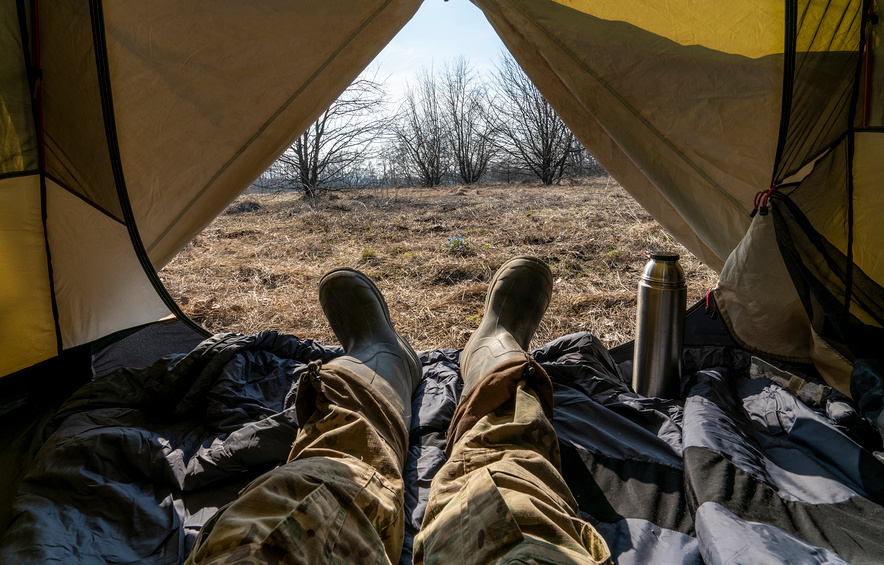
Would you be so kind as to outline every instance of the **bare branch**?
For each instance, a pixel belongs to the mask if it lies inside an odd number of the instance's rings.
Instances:
[[[292,180],[291,184],[307,196],[312,197],[324,189],[356,184],[363,174],[358,169],[373,157],[376,150],[376,142],[384,133],[389,124],[386,109],[386,93],[384,81],[378,81],[376,72],[371,75],[364,74],[357,78],[327,110],[307,129],[277,161],[272,169]]]
[[[424,186],[431,187],[441,184],[449,168],[448,140],[442,105],[439,99],[439,86],[431,68],[423,68],[419,74],[416,84],[408,86],[403,103],[392,125],[392,135],[406,176]]]
[[[570,130],[558,116],[537,88],[522,70],[512,56],[507,53],[502,55],[496,71],[497,87],[500,94],[500,117],[497,130],[501,149],[520,165],[547,185],[559,182],[571,162],[570,156],[579,149],[579,144]]]
[[[493,102],[484,83],[477,75],[474,69],[466,58],[460,56],[445,64],[442,75],[443,105],[447,129],[449,149],[454,161],[458,178],[461,183],[468,185],[479,181],[486,172],[490,161],[496,151],[495,138],[497,116]]]

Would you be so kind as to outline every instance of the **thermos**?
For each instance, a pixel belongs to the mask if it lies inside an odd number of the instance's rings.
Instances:
[[[684,271],[678,262],[679,254],[670,252],[652,252],[650,261],[645,265],[639,284],[637,301],[636,332],[632,373],[632,385],[634,391],[647,397],[677,398],[680,392],[681,362],[684,334],[684,319],[686,308],[686,288]]]

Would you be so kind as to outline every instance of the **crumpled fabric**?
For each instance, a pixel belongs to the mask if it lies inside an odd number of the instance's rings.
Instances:
[[[632,392],[605,347],[589,333],[562,336],[530,353],[551,378],[563,477],[585,518],[604,536],[618,565],[633,563],[703,563],[703,555],[728,555],[707,546],[737,531],[728,520],[707,520],[699,537],[703,505],[715,504],[764,535],[799,541],[768,544],[780,553],[756,553],[754,559],[779,562],[791,546],[798,559],[813,547],[827,550],[827,559],[878,563],[884,553],[884,466],[858,432],[856,408],[847,398],[829,399],[818,408],[806,406],[770,380],[748,378],[751,355],[733,347],[685,351],[689,365],[680,399],[645,398]],[[310,360],[330,361],[341,349],[268,331],[252,336],[220,335],[206,341],[189,354],[167,357],[150,367],[119,370],[86,385],[64,405],[48,426],[45,441],[15,498],[12,522],[0,542],[0,563],[180,563],[186,558],[201,526],[259,475],[286,463],[299,424],[294,405],[300,377]],[[411,564],[413,543],[425,516],[431,481],[446,462],[447,430],[461,394],[458,350],[442,349],[421,353],[424,377],[413,399],[408,452],[403,472],[405,536],[399,563]]]
[[[470,398],[489,398],[488,403],[466,401],[459,406],[451,425],[451,454],[432,482],[427,511],[415,544],[414,563],[432,565],[455,563],[611,563],[609,548],[594,527],[580,516],[578,506],[562,476],[558,442],[549,417],[552,413],[549,376],[532,360],[518,358],[503,362],[490,371],[470,392]]]
[[[296,564],[356,562],[383,565],[398,561],[403,544],[404,525],[402,468],[406,453],[407,432],[394,406],[376,390],[350,371],[334,365],[326,365],[321,370],[302,376],[296,403],[304,423],[296,437],[287,463],[262,475],[241,492],[237,499],[223,508],[203,527],[186,564],[265,563],[280,562]]]

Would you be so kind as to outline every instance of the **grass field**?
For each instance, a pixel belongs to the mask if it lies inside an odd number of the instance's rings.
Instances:
[[[694,302],[715,284],[716,276],[678,244],[613,179],[603,178],[580,185],[556,187],[524,186],[451,187],[340,191],[309,201],[296,194],[243,195],[159,273],[168,288],[187,314],[213,332],[231,331],[249,333],[270,329],[337,344],[317,302],[317,282],[328,269],[344,266],[362,270],[375,281],[387,299],[395,326],[418,350],[463,346],[481,318],[487,285],[496,269],[510,257],[525,254],[537,256],[550,264],[555,282],[553,300],[533,343],[538,345],[570,332],[589,330],[610,347],[633,338],[637,282],[649,250],[674,250],[683,253],[681,263],[688,278],[688,305]]]

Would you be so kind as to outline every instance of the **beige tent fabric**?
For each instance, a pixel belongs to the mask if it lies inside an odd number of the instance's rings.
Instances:
[[[817,334],[792,284],[777,284],[777,281],[791,281],[777,246],[771,216],[757,216],[746,236],[725,265],[715,292],[716,304],[734,339],[745,349],[788,361],[813,363],[827,384],[850,396],[849,386],[852,363]]]
[[[867,109],[860,113],[860,126],[875,127],[884,127],[884,96],[877,94],[884,92],[884,49],[884,43],[881,39],[881,32],[884,27],[884,21],[879,15],[878,25],[872,27],[873,33],[870,41],[871,61],[871,71],[868,83],[864,84],[864,98],[868,97]]]
[[[879,133],[859,132],[856,136],[853,173],[853,206],[854,210],[853,247],[855,268],[880,285],[884,284],[884,260],[880,243],[884,237],[884,195],[881,190],[884,179],[878,156],[884,149],[884,144]],[[817,162],[815,168],[790,195],[817,233],[846,257],[848,249],[848,210],[849,196],[847,192],[847,143],[843,142]],[[869,325],[878,325],[854,300],[850,312],[863,323]],[[815,274],[831,288],[839,288],[839,283],[835,274],[826,268]],[[814,249],[798,246],[797,250],[808,258],[814,253]]]
[[[105,18],[117,129],[126,179],[139,231],[155,267],[160,268],[280,155],[291,142],[345,89],[415,13],[421,2],[414,0],[343,0],[332,2],[296,2],[277,0],[256,3],[228,0],[186,6],[173,2],[121,4],[105,3]]]
[[[117,331],[161,319],[170,313],[150,283],[134,252],[125,226],[97,210],[51,181],[47,181],[47,224],[62,340],[64,349],[87,343]]]
[[[0,180],[0,268],[0,358],[0,375],[6,375],[57,355],[57,343],[52,308],[49,275],[41,214],[40,185],[39,177],[34,175],[7,178]]]
[[[829,385],[849,395],[849,380],[852,364],[816,333],[791,280],[777,245],[772,216],[757,215],[746,236],[728,260],[721,274],[715,293],[716,303],[735,340],[746,349],[784,360],[806,363],[812,362]]]
[[[651,212],[670,233],[675,234],[686,247],[713,269],[720,270],[723,262],[690,228],[684,220],[663,197],[643,172],[635,165],[593,116],[587,112],[535,49],[516,43],[508,48],[523,62],[529,61],[530,76],[535,83],[544,85],[544,95],[553,105],[586,147],[591,148],[592,155],[624,186],[628,186],[631,193],[639,203]]]
[[[830,385],[849,395],[851,361],[818,335],[824,319],[818,304],[814,306],[813,320],[809,319],[788,276],[774,236],[772,216],[758,215],[744,240],[725,265],[715,295],[723,316],[738,341],[749,349],[777,357],[811,360]],[[884,196],[880,188],[884,183],[884,173],[877,158],[884,149],[880,134],[859,132],[856,136],[856,148],[854,160],[854,258],[856,267],[880,285],[884,282],[884,260],[879,242],[884,238]],[[812,172],[790,196],[801,208],[807,219],[819,234],[843,253],[847,253],[846,145],[842,143],[819,161]],[[865,324],[878,325],[854,300],[850,312]],[[833,279],[830,287],[838,289],[838,282]],[[820,271],[816,276],[825,277],[828,272]]]
[[[773,218],[769,215],[756,215],[746,235],[727,261],[721,274],[715,293],[716,302],[722,316],[729,328],[736,329],[732,335],[738,343],[751,351],[766,353],[775,351],[781,359],[798,362],[810,362],[810,321],[795,289],[777,246],[774,229]],[[777,284],[783,280],[790,284]]]
[[[853,367],[852,362],[839,352],[834,346],[818,335],[816,331],[811,328],[811,342],[809,346],[809,353],[812,362],[826,383],[851,398],[850,385],[850,379]]]
[[[608,21],[624,21],[682,45],[702,45],[721,52],[756,58],[783,52],[784,48],[785,6],[780,0],[754,0],[735,2],[672,2],[651,4],[633,1],[609,2],[599,2],[595,0],[555,0],[561,4]]]
[[[596,16],[612,9],[613,2],[580,3],[579,11],[551,1],[475,0],[513,54],[588,149],[672,234],[709,265],[718,270],[746,232],[754,194],[768,185],[775,153],[782,84],[782,56],[772,55],[757,60],[696,45],[682,45],[623,21],[608,21]],[[636,14],[645,11],[642,3],[618,2],[630,5]],[[770,28],[765,45],[783,31]],[[678,28],[690,28],[696,21],[679,22]]]

